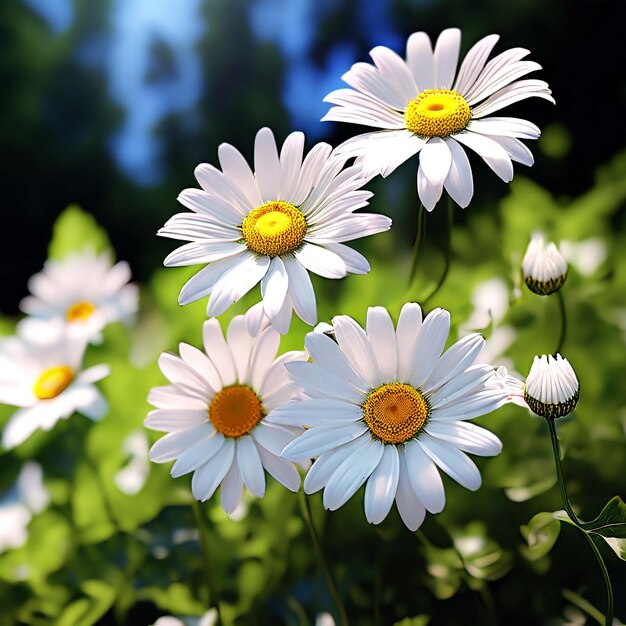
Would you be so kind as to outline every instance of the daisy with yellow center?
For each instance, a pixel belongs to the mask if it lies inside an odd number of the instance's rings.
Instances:
[[[92,249],[88,248],[80,252],[71,253],[61,260],[52,259],[47,260],[42,271],[32,276],[28,285],[31,294],[22,300],[19,307],[33,319],[58,319],[63,321],[71,328],[72,332],[83,335],[93,341],[97,341],[103,328],[108,324],[118,321],[130,321],[138,309],[138,291],[136,286],[128,283],[130,279],[130,269],[126,261],[113,265],[109,253],[96,254]]]
[[[288,459],[317,457],[304,482],[305,493],[312,493],[324,489],[323,502],[327,509],[334,510],[343,505],[365,483],[365,513],[369,522],[378,524],[386,517],[395,501],[404,523],[413,531],[419,527],[428,511],[436,513],[444,509],[445,495],[439,469],[467,488],[475,491],[482,484],[479,470],[464,452],[485,456],[499,454],[501,442],[488,431],[467,421],[496,409],[509,400],[491,366],[473,364],[485,342],[479,334],[468,335],[443,352],[450,326],[449,312],[437,308],[424,318],[418,305],[411,302],[403,307],[395,329],[388,312],[382,307],[369,308],[365,330],[347,315],[333,318],[334,341],[327,333],[315,332],[307,334],[305,345],[313,361],[286,365],[296,385],[302,388],[306,398],[277,407],[268,415],[275,423],[306,428],[305,432],[286,447],[281,454]]]
[[[175,461],[170,474],[175,477],[193,472],[192,491],[195,498],[203,501],[209,499],[221,483],[221,503],[227,513],[232,514],[240,501],[244,484],[255,497],[262,498],[265,492],[265,471],[290,490],[297,491],[300,485],[300,476],[292,463],[280,457],[280,451],[302,431],[276,424],[268,415],[275,407],[296,397],[298,392],[291,384],[284,363],[307,360],[308,355],[303,351],[289,352],[275,359],[280,339],[280,334],[269,326],[255,337],[248,332],[245,318],[237,315],[230,324],[225,338],[216,319],[207,320],[203,327],[204,352],[184,343],[179,344],[180,356],[169,353],[161,354],[158,365],[171,384],[151,389],[148,400],[155,408],[144,421],[147,427],[168,433],[152,446],[149,457],[155,462]]]
[[[266,316],[277,331],[286,334],[290,325],[292,310],[308,324],[314,325],[317,319],[316,300],[309,271],[328,278],[341,278],[349,273],[366,274],[370,266],[363,256],[343,243],[390,229],[391,222],[388,217],[354,211],[367,206],[371,193],[361,189],[366,182],[358,165],[343,170],[344,160],[331,155],[331,145],[319,143],[304,157],[304,135],[298,132],[290,133],[279,152],[272,131],[265,127],[256,134],[254,154],[254,173],[239,151],[229,144],[219,145],[218,154],[221,170],[207,164],[198,165],[195,173],[202,189],[186,189],[179,195],[179,201],[194,212],[174,215],[159,231],[159,235],[189,242],[172,252],[164,261],[165,266],[182,266],[209,263],[183,286],[178,300],[183,305],[208,296],[207,315],[215,318],[260,282],[262,300],[250,310],[247,319],[250,331],[257,335]]]
[[[105,365],[99,365],[83,370],[81,364],[86,342],[85,336],[71,332],[60,319],[45,321],[32,319],[29,324],[19,327],[19,334],[4,341],[0,346],[0,402],[20,407],[8,421],[2,433],[2,443],[5,448],[12,448],[22,443],[37,429],[49,430],[61,419],[70,417],[75,411],[95,420],[101,419],[107,409],[107,403],[94,384],[109,374],[109,368]]]
[[[520,48],[509,49],[487,62],[488,57],[499,38],[496,34],[483,38],[468,51],[457,73],[461,36],[460,29],[450,28],[441,33],[433,50],[430,39],[425,32],[414,33],[408,38],[405,60],[386,47],[378,46],[369,52],[375,64],[357,63],[342,78],[351,88],[333,91],[324,100],[334,105],[324,117],[323,121],[341,121],[382,129],[351,138],[337,148],[337,153],[345,157],[357,157],[367,178],[377,174],[387,176],[406,160],[419,152],[417,187],[419,198],[427,210],[432,210],[445,189],[457,204],[466,208],[473,195],[473,175],[464,147],[475,151],[502,180],[509,183],[513,176],[512,160],[530,166],[533,162],[532,154],[519,139],[537,139],[541,133],[535,124],[519,118],[491,116],[512,103],[531,97],[538,97],[554,102],[546,82],[535,79],[518,79],[541,68],[537,63],[523,60],[530,51]]]

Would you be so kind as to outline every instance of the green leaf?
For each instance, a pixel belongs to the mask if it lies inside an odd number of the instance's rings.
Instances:
[[[592,521],[582,524],[585,530],[605,537],[622,538],[626,538],[626,505],[619,496],[614,496],[605,506],[599,515]]]
[[[61,259],[71,252],[81,251],[88,247],[97,253],[103,252],[111,249],[110,241],[106,233],[96,222],[92,215],[85,212],[77,205],[69,205],[56,220],[53,229],[53,234],[48,251],[48,257],[52,259]]]
[[[81,585],[81,589],[88,597],[81,598],[73,602],[64,610],[62,614],[56,622],[57,626],[91,626],[97,622],[111,607],[115,599],[115,590],[111,585],[103,581],[95,580],[86,580]]]
[[[520,527],[521,532],[528,544],[522,550],[525,557],[532,561],[538,560],[548,554],[554,545],[560,533],[560,522],[555,518],[553,513],[547,512],[541,512],[532,517],[528,524]]]
[[[100,480],[91,466],[84,462],[79,465],[76,473],[71,502],[74,521],[78,531],[81,542],[86,543],[97,543],[111,536],[116,531],[111,520],[100,484]]]
[[[607,543],[613,550],[620,559],[626,561],[626,539],[622,538],[608,537],[603,537]]]

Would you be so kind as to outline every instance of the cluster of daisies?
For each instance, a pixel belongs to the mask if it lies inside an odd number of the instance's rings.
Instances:
[[[218,490],[223,510],[233,515],[245,489],[258,498],[264,497],[267,474],[293,492],[303,487],[307,495],[322,490],[324,507],[335,511],[365,485],[365,518],[376,525],[386,518],[394,503],[405,525],[417,530],[428,512],[439,513],[445,506],[442,472],[471,491],[480,488],[481,474],[469,455],[498,455],[502,446],[497,436],[470,421],[512,401],[554,418],[570,412],[578,399],[578,381],[569,363],[558,355],[538,357],[525,383],[480,360],[485,339],[472,332],[447,348],[451,314],[439,308],[426,313],[415,303],[405,303],[395,324],[385,307],[369,307],[365,327],[343,314],[317,326],[317,304],[310,273],[331,279],[369,272],[368,259],[345,243],[390,229],[390,218],[362,211],[373,194],[363,188],[376,174],[386,176],[409,157],[418,154],[417,191],[424,208],[432,210],[445,190],[459,206],[468,206],[473,194],[473,178],[465,148],[472,150],[505,182],[513,177],[513,160],[531,166],[533,156],[520,139],[537,139],[540,129],[524,119],[492,116],[507,105],[532,96],[553,101],[545,81],[521,78],[541,66],[525,59],[529,51],[516,47],[487,60],[499,37],[487,36],[470,49],[457,71],[461,31],[448,28],[433,46],[425,33],[413,33],[407,43],[406,60],[383,46],[370,51],[374,64],[357,63],[342,78],[350,86],[327,95],[333,105],[324,119],[350,122],[379,129],[350,139],[335,149],[323,142],[305,152],[305,135],[292,132],[279,148],[269,127],[258,131],[254,145],[254,167],[229,143],[218,146],[219,167],[202,163],[195,172],[200,188],[184,189],[178,200],[192,212],[177,213],[159,231],[159,235],[186,242],[166,257],[165,266],[206,265],[181,288],[180,305],[208,297],[207,318],[202,328],[203,350],[181,342],[178,354],[162,353],[158,363],[169,384],[151,389],[148,400],[155,408],[144,421],[148,428],[166,433],[149,450],[152,462],[173,462],[171,473],[175,478],[190,473],[193,497],[205,502]],[[49,262],[29,283],[31,293],[20,305],[29,316],[19,324],[18,333],[0,344],[0,401],[20,407],[2,430],[3,447],[17,447],[37,429],[47,430],[76,411],[96,420],[104,416],[108,405],[94,384],[109,373],[105,364],[83,369],[84,352],[109,322],[130,319],[137,310],[137,293],[127,264],[87,251]],[[522,264],[526,282],[532,290],[546,296],[564,283],[567,265],[554,245],[536,236]],[[304,349],[277,355],[281,334],[288,333],[293,313],[315,328],[305,336]],[[244,314],[233,318],[225,333],[216,318],[260,283],[261,299]]]
[[[332,107],[323,120],[343,121],[379,129],[350,139],[335,149],[321,142],[305,153],[305,137],[300,131],[290,134],[279,148],[269,127],[256,134],[253,169],[234,146],[222,143],[218,150],[219,167],[201,163],[194,171],[200,187],[183,190],[178,200],[192,212],[177,213],[159,231],[159,235],[187,242],[165,258],[165,266],[206,265],[181,288],[180,305],[208,297],[207,319],[202,328],[203,351],[181,342],[178,354],[162,353],[158,363],[169,384],[152,389],[146,427],[167,433],[153,445],[149,457],[156,462],[173,462],[172,477],[192,473],[191,486],[194,498],[205,502],[218,490],[223,510],[232,515],[241,499],[244,487],[260,499],[266,491],[266,473],[290,490],[299,490],[303,471],[306,494],[323,490],[324,507],[338,510],[365,484],[365,516],[374,525],[385,519],[394,504],[408,529],[418,529],[427,512],[440,513],[446,501],[441,471],[471,491],[479,488],[482,476],[467,453],[482,456],[498,455],[502,444],[495,435],[470,421],[512,401],[545,415],[558,416],[571,411],[578,396],[578,383],[569,362],[557,355],[538,357],[525,383],[480,360],[484,339],[473,332],[445,349],[450,329],[450,312],[438,308],[425,314],[416,302],[403,306],[396,325],[385,307],[369,307],[365,327],[341,314],[305,335],[304,350],[277,355],[281,334],[288,332],[293,312],[311,327],[317,323],[316,297],[309,273],[332,279],[369,272],[369,262],[345,242],[389,230],[392,221],[385,216],[363,212],[372,194],[363,188],[375,175],[387,176],[407,159],[419,153],[417,192],[423,207],[432,211],[445,190],[456,203],[465,208],[473,196],[473,176],[465,148],[475,151],[505,183],[513,178],[513,161],[532,166],[533,156],[520,139],[537,139],[541,131],[528,120],[492,115],[510,104],[535,96],[554,102],[546,82],[520,78],[540,68],[521,47],[509,50],[487,60],[499,37],[487,36],[470,49],[457,72],[461,31],[451,28],[442,33],[433,48],[426,33],[414,33],[407,42],[406,60],[383,46],[370,51],[374,64],[356,63],[342,78],[350,86],[327,95]],[[543,295],[562,286],[567,270],[559,253],[536,236],[523,262],[527,285]],[[261,300],[243,315],[234,318],[224,333],[216,318],[260,283]]]

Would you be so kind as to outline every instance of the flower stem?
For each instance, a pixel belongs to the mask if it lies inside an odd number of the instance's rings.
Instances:
[[[425,214],[423,204],[420,202],[418,209],[417,220],[417,229],[415,241],[413,247],[413,258],[409,281],[409,287],[413,284],[417,271],[420,247],[425,234]]]
[[[213,603],[217,612],[216,626],[220,626],[222,624],[220,607],[217,593],[212,573],[209,545],[208,544],[208,534],[204,517],[201,510],[198,501],[192,498],[192,507],[198,530],[202,551],[205,574],[205,579],[209,597],[207,603],[207,608]]]
[[[318,535],[313,522],[311,509],[309,500],[303,490],[301,499],[303,515],[309,530],[319,564],[324,574],[327,584],[328,589],[336,605],[340,615],[341,626],[348,626],[348,620],[345,608],[341,600],[331,573],[322,551]]]
[[[570,503],[566,490],[562,469],[560,448],[556,429],[555,420],[551,418],[547,418],[555,463],[558,484],[567,514],[570,519],[583,533],[593,552],[602,572],[607,598],[607,608],[605,620],[606,626],[611,626],[613,622],[614,604],[613,593],[610,578],[602,556],[593,539],[584,527],[584,523],[576,515]]]
[[[422,306],[425,306],[439,291],[443,285],[447,277],[450,267],[451,245],[453,214],[453,204],[452,199],[448,197],[445,245],[444,250],[444,270],[437,284],[434,289],[422,302]]]
[[[558,345],[556,350],[555,355],[561,352],[565,341],[567,329],[567,321],[565,305],[564,300],[561,288],[556,293],[559,305],[559,309],[561,320],[561,330]]]

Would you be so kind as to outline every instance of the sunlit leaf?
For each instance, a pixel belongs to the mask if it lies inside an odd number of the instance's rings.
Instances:
[[[92,215],[84,211],[78,205],[70,205],[63,211],[54,224],[52,240],[49,246],[48,255],[50,259],[61,259],[71,252],[80,251],[88,247],[97,253],[112,249],[107,234],[96,222]]]
[[[523,547],[522,551],[525,557],[531,561],[539,559],[548,554],[554,545],[560,533],[560,524],[551,512],[541,512],[532,517],[528,524],[520,527],[521,532],[527,542],[527,546]]]

